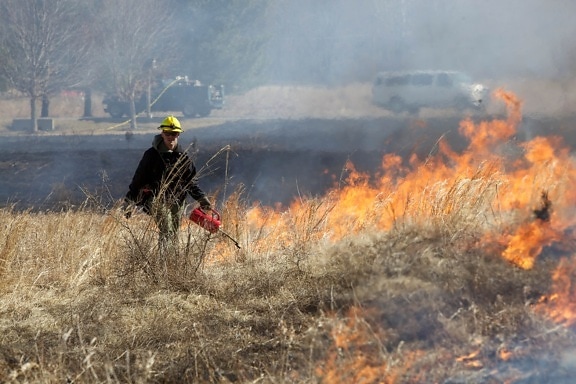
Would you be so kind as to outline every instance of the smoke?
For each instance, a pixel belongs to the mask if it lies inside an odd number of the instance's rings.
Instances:
[[[353,82],[370,82],[378,71],[400,69],[454,69],[468,72],[475,77],[501,79],[521,77],[566,79],[576,73],[576,44],[572,38],[576,30],[573,20],[576,4],[573,0],[475,0],[297,0],[283,1],[270,2],[261,34],[267,38],[263,83],[282,83],[314,85],[341,85]],[[271,200],[281,195],[294,195],[292,190],[285,194],[286,185],[297,186],[299,194],[325,168],[331,168],[336,175],[350,154],[365,151],[389,151],[405,155],[415,150],[430,151],[437,139],[449,131],[456,131],[457,121],[433,121],[427,118],[424,129],[408,128],[404,120],[385,119],[373,120],[344,120],[338,121],[300,121],[276,123],[269,121],[262,125],[247,123],[240,129],[234,125],[223,125],[199,138],[220,145],[241,143],[245,148],[248,142],[254,148],[272,148],[300,153],[325,152],[336,154],[326,167],[309,169],[311,177],[297,176],[285,169],[274,173],[274,167],[257,165],[254,172],[244,177],[245,169],[239,167],[234,170],[236,179],[251,186],[255,200],[263,195]],[[77,188],[76,174],[92,176],[90,183],[99,183],[99,171],[103,169],[121,184],[118,195],[124,190],[142,150],[150,144],[146,142],[130,144],[139,150],[130,153],[130,162],[107,162],[95,156],[92,162],[58,158],[55,174],[47,168],[37,169],[36,184],[51,187],[56,183],[72,183],[71,188]],[[336,104],[334,100],[326,100],[315,94],[300,97],[310,110],[322,110],[322,103]],[[526,105],[530,107],[550,98],[550,94],[530,93]],[[526,136],[536,135],[541,128],[540,121],[524,122]],[[185,33],[201,33],[203,24],[194,24],[194,30]],[[291,160],[286,156],[277,166],[288,167]],[[48,152],[49,139],[43,138],[41,149]],[[89,148],[94,151],[101,149],[91,138]],[[119,167],[123,168],[125,174],[112,174]],[[209,23],[213,19],[206,13],[204,22]],[[261,110],[266,99],[255,106]],[[78,151],[78,142],[69,145]],[[317,192],[321,188],[309,188],[309,192]],[[353,108],[348,101],[342,107]],[[31,165],[20,172],[35,169]],[[282,180],[276,176],[282,173],[286,175]],[[206,153],[215,148],[202,148]],[[116,147],[130,146],[123,142]],[[278,109],[287,107],[276,103]],[[308,169],[302,164],[293,165]]]
[[[311,82],[327,84],[340,84],[352,81],[366,81],[371,79],[377,71],[400,69],[454,69],[466,71],[475,76],[497,78],[516,76],[566,76],[576,69],[576,45],[572,38],[576,29],[572,19],[576,9],[576,3],[568,0],[543,1],[539,0],[458,0],[330,0],[318,1],[295,0],[275,3],[269,13],[267,34],[271,35],[271,43],[268,48],[268,77],[270,81],[289,82]]]

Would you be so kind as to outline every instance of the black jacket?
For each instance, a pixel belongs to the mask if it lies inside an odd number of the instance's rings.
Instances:
[[[167,204],[183,204],[187,193],[196,200],[205,198],[205,194],[196,183],[196,169],[192,161],[179,143],[174,151],[168,151],[163,142],[161,135],[155,135],[152,147],[145,151],[139,163],[129,187],[126,199],[143,206],[146,210],[150,208],[153,198],[160,195]]]

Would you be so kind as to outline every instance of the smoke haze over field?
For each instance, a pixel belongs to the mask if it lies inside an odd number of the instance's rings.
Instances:
[[[61,0],[80,14],[77,18],[86,30],[84,34],[68,33],[68,37],[78,37],[77,43],[97,55],[79,58],[80,80],[58,83],[52,78],[43,79],[51,86],[44,91],[53,96],[58,90],[81,86],[104,92],[126,93],[142,92],[142,84],[131,90],[120,89],[121,81],[110,74],[145,83],[152,62],[154,76],[169,78],[183,74],[206,83],[225,84],[230,94],[232,90],[245,91],[257,85],[284,84],[341,86],[353,83],[372,81],[378,71],[402,69],[451,69],[464,71],[477,78],[499,80],[513,77],[554,79],[561,81],[572,77],[576,70],[576,44],[572,38],[576,30],[572,17],[576,12],[576,2],[569,0],[285,0],[204,1],[194,0],[135,1],[86,1],[83,8],[73,1]],[[57,40],[35,42],[51,47],[53,56],[60,59],[69,56],[70,45],[59,46]],[[24,21],[17,23],[6,17],[3,25],[16,31],[19,24],[32,24]],[[17,42],[18,38],[5,32],[3,44]],[[64,60],[60,73],[71,72],[69,60]],[[23,68],[28,56],[24,54],[15,68]],[[137,10],[140,15],[129,23],[126,18]],[[12,0],[11,7],[16,9],[26,2]],[[28,43],[12,50],[19,52],[35,44]],[[152,32],[157,25],[171,26],[166,30]],[[110,42],[121,42],[125,36],[131,37],[119,45],[105,46]],[[84,15],[101,14],[100,18],[90,19]],[[55,27],[53,34],[57,36],[63,32]],[[159,3],[165,14],[160,15],[157,7]],[[118,22],[110,20],[112,15],[120,17]],[[161,15],[169,21],[159,23]],[[129,32],[117,26],[131,27]],[[100,55],[107,59],[102,62],[97,60]],[[8,78],[27,77],[20,74]],[[40,76],[44,68],[37,68]]]
[[[302,134],[292,145],[316,145],[297,149],[322,156],[321,151],[351,153],[384,148],[385,139],[375,140],[371,133],[408,131],[412,123],[401,120],[392,122],[389,112],[370,104],[370,82],[378,71],[400,69],[441,68],[463,70],[478,78],[548,78],[547,82],[538,82],[519,95],[525,103],[523,113],[559,117],[557,111],[573,113],[576,97],[576,91],[567,97],[569,81],[576,72],[576,44],[572,38],[576,30],[576,25],[572,20],[576,10],[576,2],[572,0],[332,0],[275,0],[267,2],[266,12],[238,16],[233,31],[244,32],[243,39],[263,37],[265,41],[263,57],[254,57],[252,51],[243,52],[242,60],[263,60],[261,73],[245,75],[258,77],[263,86],[241,94],[230,95],[223,110],[214,112],[213,117],[250,119],[254,118],[291,120],[274,124],[266,122],[265,126],[282,134],[298,131]],[[271,130],[259,132],[257,124],[241,121],[242,129],[235,125],[227,133],[223,126],[209,128],[199,142],[213,141],[216,149],[230,143],[239,130],[242,134],[236,141],[244,146],[264,138],[263,152],[288,140],[282,136],[275,142]],[[215,9],[226,1],[215,2],[194,19],[183,13],[178,21],[182,33],[195,33],[200,40],[214,16]],[[431,135],[433,111],[424,111],[420,116],[426,129],[416,130],[406,141],[404,148],[413,149],[413,141],[421,141],[424,134],[433,144],[448,128],[443,120],[437,124],[440,128],[435,136]],[[118,163],[106,164],[104,156],[96,156],[92,164],[84,164],[86,159],[71,164],[92,167],[92,176],[96,175],[100,165],[115,169]],[[218,65],[233,68],[241,74],[237,61],[221,59]],[[128,184],[134,165],[120,178],[121,190]],[[150,143],[147,139],[131,158],[135,162]],[[300,121],[295,128],[291,121],[310,119],[328,119],[321,122]],[[337,131],[318,132],[324,126],[343,128]],[[59,180],[64,173],[54,174],[45,171],[41,173]],[[183,45],[181,49],[195,52],[196,44]],[[15,109],[9,104],[5,116],[13,117]],[[345,160],[339,158],[332,165],[339,170]],[[6,173],[14,167],[11,161],[5,160]],[[73,172],[66,168],[67,181],[71,181]],[[303,191],[306,187],[300,177],[298,187]],[[263,6],[256,0],[245,4]],[[122,138],[124,146],[135,146]],[[239,166],[235,176],[239,178],[242,170]],[[227,48],[238,48],[232,41]],[[552,89],[551,82],[560,86]],[[52,116],[58,117],[54,107]],[[455,121],[449,127],[458,127]],[[186,131],[192,127],[186,122]]]
[[[566,77],[576,70],[576,46],[572,38],[576,29],[573,19],[576,9],[576,2],[565,0],[544,1],[540,0],[389,0],[321,0],[315,1],[295,0],[276,3],[268,15],[268,31],[272,40],[268,50],[268,76],[273,82],[278,80],[337,84],[342,82],[371,80],[375,72],[382,70],[442,68],[464,70],[476,76],[495,78],[514,76]]]

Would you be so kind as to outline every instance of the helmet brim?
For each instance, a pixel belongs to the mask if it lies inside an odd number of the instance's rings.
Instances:
[[[180,128],[176,127],[171,127],[161,126],[157,128],[161,130],[164,132],[174,132],[181,133],[184,131]]]

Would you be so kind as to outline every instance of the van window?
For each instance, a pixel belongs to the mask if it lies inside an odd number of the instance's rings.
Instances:
[[[419,86],[424,86],[431,85],[433,81],[433,75],[431,74],[414,74],[412,78],[412,84]]]
[[[407,85],[409,82],[409,75],[399,75],[397,76],[392,76],[386,79],[385,84],[387,86],[398,86]]]
[[[440,73],[437,77],[437,85],[443,87],[452,87],[453,85],[453,80],[448,74],[444,73]]]
[[[468,84],[472,84],[473,82],[472,78],[469,76],[465,74],[461,73],[455,73],[455,74],[451,76],[454,82],[457,83]]]

